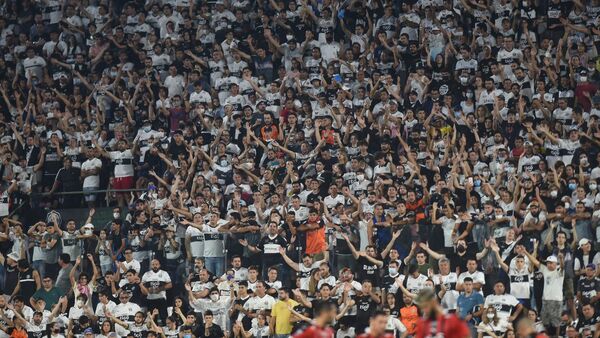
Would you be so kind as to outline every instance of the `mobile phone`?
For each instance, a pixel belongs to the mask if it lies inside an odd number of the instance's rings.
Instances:
[[[470,176],[467,180],[469,185],[473,185],[473,178],[471,177]]]

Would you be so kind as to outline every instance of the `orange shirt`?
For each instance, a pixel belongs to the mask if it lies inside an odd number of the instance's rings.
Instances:
[[[416,332],[417,324],[419,317],[418,310],[417,306],[413,305],[408,307],[405,306],[400,309],[400,319],[402,323],[407,329],[408,333],[412,335]]]
[[[315,254],[324,252],[327,248],[325,237],[325,227],[320,224],[321,226],[320,228],[312,230],[306,232],[306,254]]]

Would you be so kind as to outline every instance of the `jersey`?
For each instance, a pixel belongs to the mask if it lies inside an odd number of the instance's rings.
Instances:
[[[164,287],[166,284],[171,283],[171,279],[168,273],[164,270],[160,270],[156,272],[152,271],[149,271],[144,274],[142,278],[142,282],[146,288],[155,288]],[[161,299],[166,299],[166,292],[167,291],[163,290],[157,293],[150,293],[146,296],[148,300]]]
[[[334,333],[333,329],[329,327],[323,328],[314,325],[302,330],[297,332],[291,337],[296,338],[334,338]]]
[[[444,337],[447,338],[465,338],[470,336],[470,331],[466,323],[457,317],[456,315],[451,314],[449,315],[440,315],[435,320],[425,319],[419,319],[417,326],[417,330],[416,337],[419,338],[433,337],[440,338]]]

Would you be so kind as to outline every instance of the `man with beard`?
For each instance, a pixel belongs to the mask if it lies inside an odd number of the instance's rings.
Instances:
[[[145,273],[142,278],[142,283],[140,283],[140,287],[143,294],[147,296],[147,300],[148,310],[159,309],[160,319],[164,321],[167,316],[167,310],[166,291],[172,288],[171,278],[167,272],[160,269],[160,263],[158,259],[153,259],[151,262],[151,270]]]
[[[443,310],[438,301],[434,291],[428,288],[420,291],[415,300],[424,316],[417,322],[416,338],[435,337],[442,336],[442,337],[465,338],[470,337],[470,332],[465,322],[461,321],[455,314],[444,314]]]
[[[278,289],[278,301],[273,306],[271,311],[270,332],[273,333],[275,338],[280,338],[289,337],[292,331],[292,327],[290,320],[292,313],[290,309],[300,304],[289,297],[290,293],[289,289],[285,288]]]

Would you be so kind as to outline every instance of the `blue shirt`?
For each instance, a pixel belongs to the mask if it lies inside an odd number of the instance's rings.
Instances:
[[[465,293],[461,293],[457,300],[458,310],[457,315],[461,318],[465,318],[468,314],[473,312],[473,308],[477,305],[481,305],[484,304],[484,300],[483,296],[479,293],[474,291],[468,297]]]

